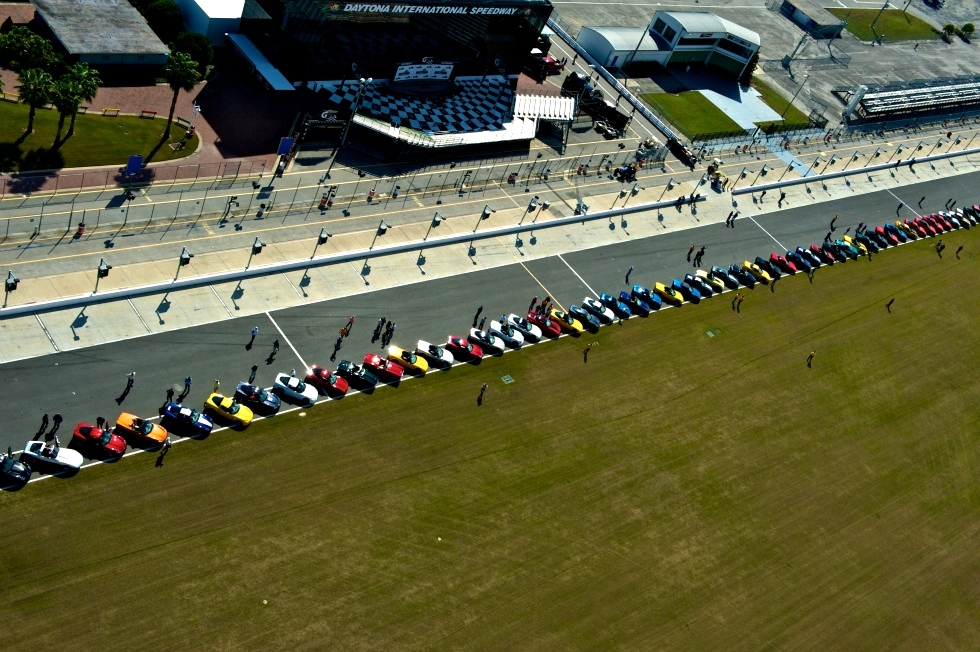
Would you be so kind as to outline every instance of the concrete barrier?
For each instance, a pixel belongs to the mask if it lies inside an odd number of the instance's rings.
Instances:
[[[864,174],[934,161],[948,159],[980,153],[980,148],[972,148],[970,149],[922,157],[915,157],[908,159],[876,165],[832,172],[825,174],[816,175],[741,188],[732,191],[731,196],[735,196],[804,184],[812,183],[859,174]]]
[[[573,215],[540,223],[528,223],[488,228],[472,233],[455,234],[338,253],[304,259],[251,267],[247,269],[183,278],[171,281],[124,288],[8,307],[0,308],[0,319],[118,300],[139,296],[173,291],[305,269],[428,249],[547,229],[643,212],[677,205],[677,199],[628,206],[581,215]],[[688,205],[696,202],[688,199],[683,203]],[[696,201],[705,201],[707,197],[699,197]]]

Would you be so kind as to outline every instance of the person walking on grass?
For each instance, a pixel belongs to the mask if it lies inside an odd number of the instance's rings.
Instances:
[[[812,362],[815,356],[815,351],[811,351],[807,359],[806,363],[809,369],[812,367]]]
[[[745,299],[744,295],[739,294],[738,297],[736,306],[736,310],[739,314],[740,313],[740,309],[742,304]]]

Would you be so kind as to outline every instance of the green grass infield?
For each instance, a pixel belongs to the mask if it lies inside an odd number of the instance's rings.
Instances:
[[[160,142],[166,125],[165,120],[147,119],[131,116],[110,117],[99,114],[80,114],[76,120],[75,133],[56,151],[51,151],[59,117],[57,111],[43,108],[37,111],[33,133],[18,142],[27,127],[29,108],[25,105],[0,100],[0,168],[7,171],[28,171],[108,165],[124,165],[130,155],[143,155],[146,162],[158,162],[182,158],[194,152],[199,144],[197,135],[185,139],[185,129],[177,124],[173,125],[168,143]],[[171,148],[170,143],[184,142],[183,148],[178,150]],[[62,131],[62,139],[69,128],[69,117]]]
[[[4,649],[430,649],[971,649],[980,638],[980,559],[976,544],[980,531],[980,385],[978,229],[947,234],[942,260],[929,240],[817,271],[811,284],[803,274],[748,291],[740,314],[730,308],[732,293],[603,329],[597,336],[561,340],[340,401],[176,445],[159,469],[151,453],[85,469],[72,479],[49,479],[0,496],[0,606],[10,627]],[[484,381],[490,385],[482,407],[475,400]],[[583,348],[598,341],[584,362]]]
[[[662,115],[688,138],[703,134],[741,130],[739,126],[698,91],[687,91],[679,94],[659,93],[648,93],[641,96],[653,109]]]
[[[871,41],[882,35],[885,41],[913,40],[929,40],[939,38],[932,25],[918,17],[895,9],[884,10],[878,18],[880,9],[827,8],[829,12],[839,19],[847,21],[846,29],[861,41]],[[873,30],[871,26],[877,17]]]

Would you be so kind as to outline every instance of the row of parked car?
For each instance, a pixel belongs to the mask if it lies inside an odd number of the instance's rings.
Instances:
[[[0,478],[6,488],[24,485],[35,469],[56,473],[72,473],[84,462],[83,451],[97,460],[122,456],[129,446],[151,449],[163,446],[171,433],[187,437],[206,438],[218,422],[241,428],[249,426],[255,415],[267,417],[278,413],[283,402],[305,406],[314,405],[321,396],[341,398],[353,387],[361,391],[372,391],[379,383],[396,384],[407,375],[423,375],[433,369],[447,369],[457,362],[477,362],[486,355],[495,355],[565,333],[575,335],[596,331],[603,325],[634,316],[646,316],[665,305],[679,306],[686,302],[697,303],[722,291],[770,283],[784,275],[807,273],[820,266],[843,263],[902,243],[976,225],[980,216],[979,205],[868,228],[863,232],[777,254],[707,271],[700,269],[668,284],[656,282],[651,289],[637,284],[617,295],[604,293],[563,310],[553,307],[546,312],[529,311],[525,317],[513,313],[491,321],[487,329],[472,328],[465,337],[451,334],[441,346],[419,339],[414,350],[389,345],[386,358],[369,352],[360,365],[343,359],[334,371],[317,364],[311,365],[303,378],[283,372],[276,375],[271,391],[249,382],[239,382],[232,396],[210,393],[201,411],[171,401],[164,406],[160,423],[122,412],[111,429],[80,422],[72,432],[72,447],[62,447],[59,442],[28,441],[18,460],[10,451],[0,455]]]

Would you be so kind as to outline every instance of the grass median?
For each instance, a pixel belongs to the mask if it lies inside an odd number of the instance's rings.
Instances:
[[[29,110],[26,105],[0,101],[0,166],[4,170],[29,171],[107,165],[124,165],[131,154],[143,155],[147,162],[158,162],[182,158],[194,152],[198,144],[198,136],[185,138],[185,130],[179,125],[174,125],[167,143],[162,142],[161,137],[166,126],[166,120],[148,119],[131,116],[103,116],[99,114],[82,114],[77,117],[74,134],[56,151],[51,151],[59,117],[57,111],[38,108],[33,133],[24,137]],[[62,139],[69,128],[69,117],[62,130]],[[183,142],[182,149],[173,149],[170,144]]]
[[[881,36],[888,41],[913,40],[930,40],[940,38],[934,27],[919,17],[895,9],[888,10],[872,9],[828,8],[829,12],[836,17],[847,22],[846,29],[861,41],[872,41]]]
[[[730,118],[701,93],[697,91],[688,91],[677,94],[663,93],[649,93],[639,96],[686,136],[690,139],[702,134],[737,131],[741,130],[740,126]]]
[[[940,260],[930,240],[818,271],[811,285],[804,275],[748,291],[740,314],[731,310],[731,294],[602,329],[598,336],[562,340],[385,389],[176,446],[159,469],[150,454],[84,470],[72,480],[51,479],[0,496],[5,525],[0,535],[0,601],[9,621],[31,623],[5,639],[7,650],[66,646],[93,649],[173,648],[492,649],[967,648],[980,637],[977,537],[980,532],[978,341],[978,229],[945,235],[946,255]],[[482,407],[475,402],[482,382],[491,384]],[[585,362],[583,348],[598,340]]]

